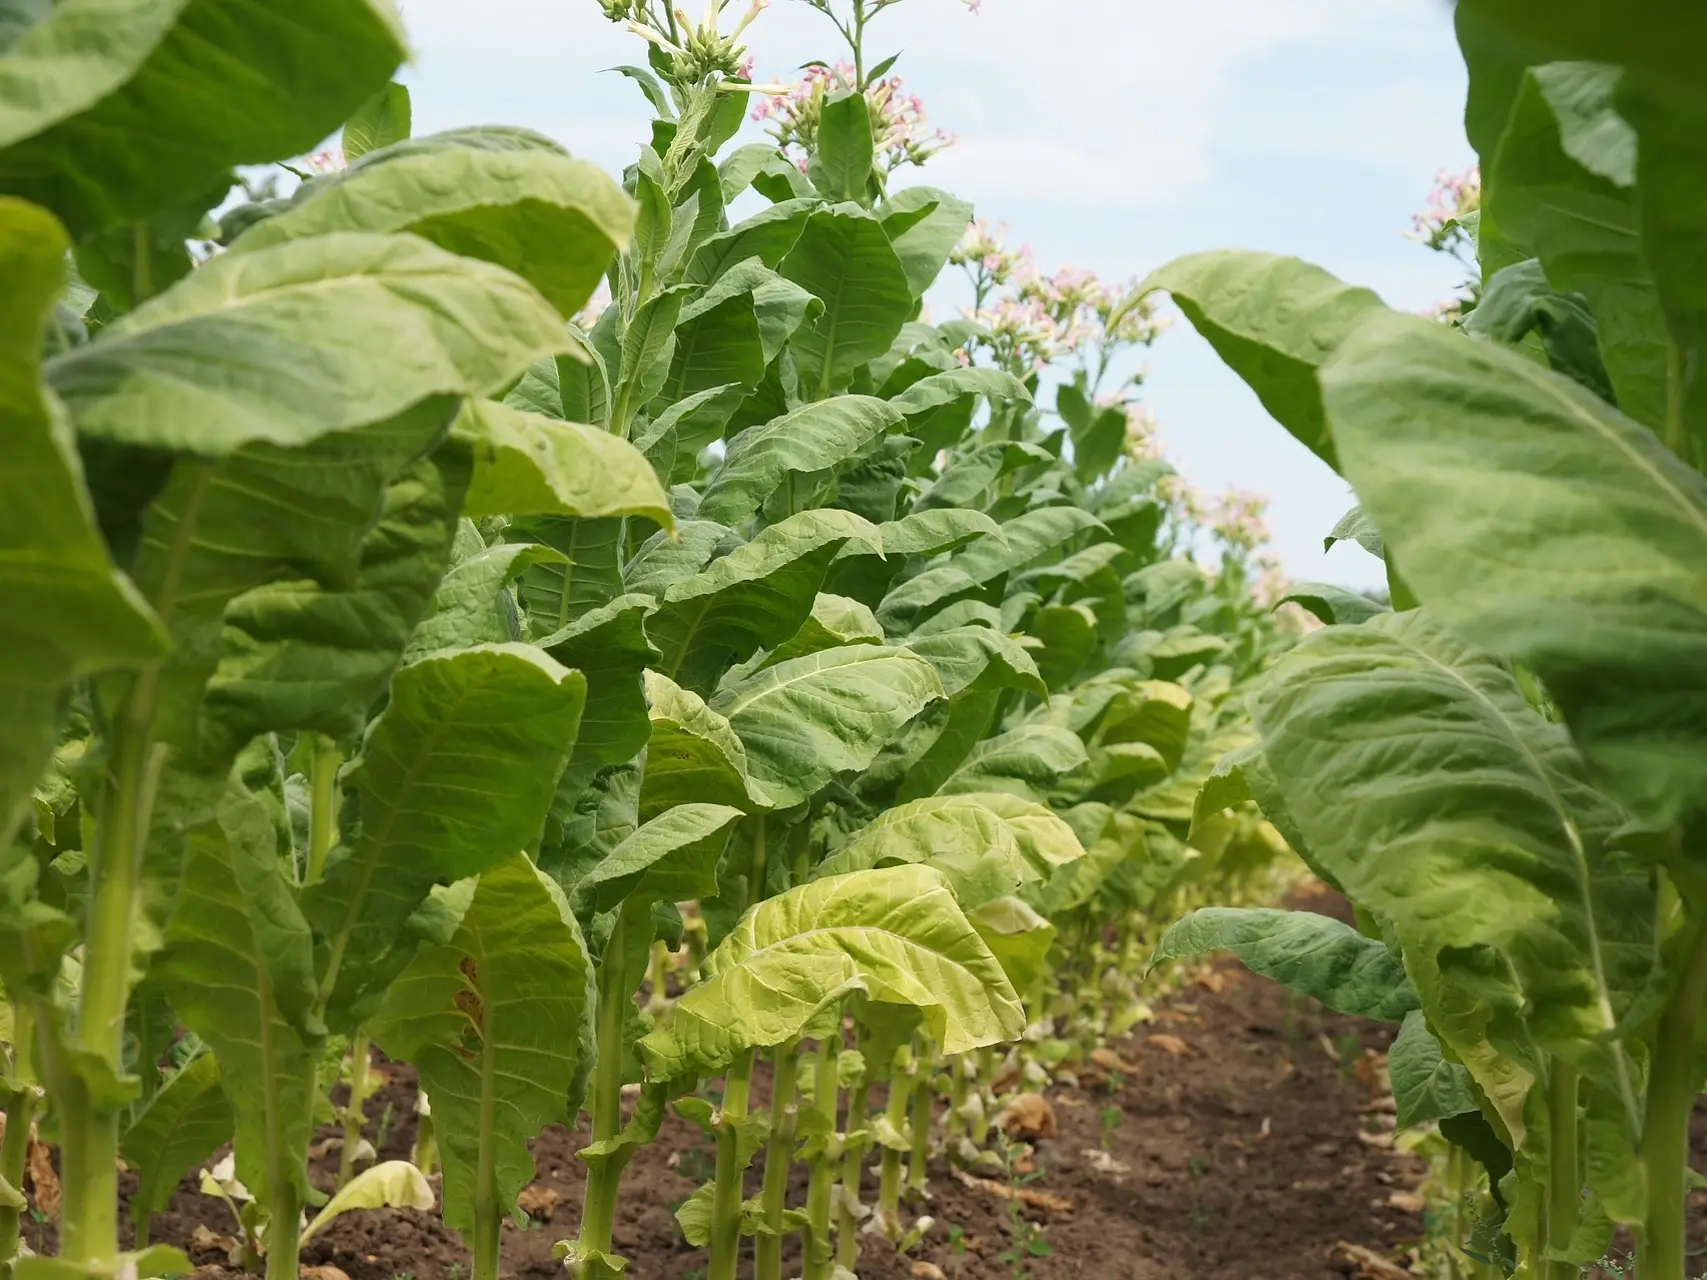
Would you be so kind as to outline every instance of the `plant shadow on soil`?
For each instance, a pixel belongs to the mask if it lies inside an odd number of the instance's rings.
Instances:
[[[1393,1029],[1326,1012],[1225,963],[1197,983],[1155,1003],[1155,1018],[1114,1048],[1135,1070],[1105,1082],[1049,1089],[1060,1134],[1037,1145],[1034,1189],[1071,1202],[1071,1211],[1026,1210],[1051,1251],[1024,1264],[1030,1280],[1345,1280],[1328,1264],[1329,1249],[1340,1240],[1392,1255],[1423,1236],[1423,1219],[1390,1201],[1415,1186],[1423,1167],[1368,1137],[1380,1131],[1379,1104],[1359,1063],[1367,1051],[1386,1052]],[[626,1172],[614,1239],[635,1280],[695,1280],[706,1256],[683,1241],[672,1212],[712,1172],[712,1147],[696,1128],[671,1115],[656,1142],[639,1153]],[[868,1234],[858,1269],[861,1280],[907,1280],[934,1267],[951,1280],[1007,1280],[1014,1276],[1008,1204],[986,1188],[964,1185],[944,1162],[933,1161],[930,1203],[908,1212],[931,1214],[936,1225],[909,1257]],[[355,1280],[466,1280],[469,1256],[460,1238],[432,1212],[392,1210],[349,1213],[304,1248],[304,1266],[334,1266]],[[504,1227],[503,1274],[529,1280],[562,1277],[552,1244],[575,1235],[585,1174],[574,1153],[586,1136],[555,1126],[532,1145],[539,1174],[529,1196],[537,1217],[528,1225]],[[234,1230],[225,1205],[197,1191],[193,1173],[154,1222],[154,1240],[186,1248],[204,1280],[238,1280],[207,1236]],[[385,1063],[386,1084],[367,1103],[370,1139],[383,1127],[380,1158],[408,1158],[415,1131],[415,1077],[407,1065]],[[329,1191],[338,1161],[333,1149],[315,1159],[310,1174]],[[25,1223],[31,1247],[53,1247],[53,1227]],[[1326,897],[1296,904],[1338,915],[1341,903]],[[1695,1151],[1707,1150],[1707,1122],[1698,1113]],[[784,1275],[799,1275],[798,1247],[784,1256]],[[804,1172],[797,1169],[790,1204],[804,1201]],[[749,1172],[750,1195],[758,1191],[762,1154]],[[766,1101],[768,1079],[755,1078],[755,1104]],[[876,1198],[872,1172],[863,1199]]]

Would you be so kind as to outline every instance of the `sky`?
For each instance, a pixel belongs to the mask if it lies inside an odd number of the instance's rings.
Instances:
[[[957,144],[894,185],[924,182],[954,191],[1033,250],[1045,271],[1070,263],[1113,278],[1137,277],[1183,253],[1230,246],[1296,254],[1375,290],[1392,306],[1418,311],[1452,294],[1461,268],[1405,236],[1439,169],[1463,169],[1473,158],[1462,130],[1464,71],[1452,35],[1449,0],[985,0],[976,16],[957,0],[906,0],[880,15],[867,40],[872,57],[902,54],[895,70]],[[603,69],[644,60],[641,42],[605,20],[596,0],[400,0],[415,57],[404,77],[413,92],[415,133],[489,122],[530,126],[582,156],[618,174],[648,135],[649,108],[633,84]],[[1212,495],[1232,486],[1268,494],[1275,550],[1291,578],[1373,587],[1383,582],[1379,563],[1351,544],[1322,554],[1322,538],[1354,500],[1343,482],[1273,422],[1241,382],[1181,320],[1150,351],[1143,395],[1157,414],[1167,455],[1196,487]],[[837,32],[801,0],[777,0],[746,32],[759,80],[791,78],[805,60],[837,57]]]

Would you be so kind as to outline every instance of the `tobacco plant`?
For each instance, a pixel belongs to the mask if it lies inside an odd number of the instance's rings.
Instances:
[[[1385,557],[1395,613],[1324,591],[1304,592],[1328,626],[1282,659],[1251,701],[1259,743],[1225,760],[1199,798],[1202,815],[1252,797],[1298,851],[1357,903],[1362,933],[1308,915],[1207,913],[1175,927],[1164,955],[1224,947],[1336,1007],[1405,1020],[1391,1059],[1402,1122],[1440,1121],[1441,1132],[1487,1168],[1513,1265],[1534,1276],[1570,1276],[1605,1253],[1615,1226],[1635,1227],[1643,1277],[1682,1280],[1688,1120],[1702,1081],[1697,1045],[1707,977],[1701,872],[1703,775],[1701,670],[1707,515],[1700,385],[1701,171],[1701,24],[1642,6],[1617,18],[1591,6],[1464,0],[1456,19],[1471,82],[1465,123],[1483,164],[1481,208],[1463,220],[1483,273],[1475,308],[1449,324],[1393,313],[1373,295],[1296,260],[1230,252],[1182,259],[1153,276],[1287,429],[1353,483],[1362,505],[1333,531]]]
[[[412,138],[398,18],[385,0],[297,6],[289,20],[225,1],[65,0],[0,22],[0,309],[6,728],[0,762],[0,972],[10,1012],[0,1244],[18,1276],[156,1275],[187,1265],[148,1235],[178,1178],[232,1141],[231,1167],[206,1181],[240,1208],[246,1263],[294,1277],[302,1243],[346,1207],[424,1203],[421,1176],[394,1161],[355,1174],[370,1044],[416,1068],[448,1223],[466,1235],[477,1279],[498,1275],[502,1221],[533,1174],[528,1141],[589,1111],[587,1202],[565,1259],[579,1276],[622,1274],[612,1238],[624,1166],[673,1104],[715,1137],[717,1175],[680,1214],[723,1280],[751,1234],[761,1280],[779,1277],[784,1239],[800,1234],[808,1277],[854,1265],[862,1223],[904,1241],[901,1198],[925,1184],[939,1061],[966,1135],[980,1140],[996,1047],[1095,1011],[1081,1050],[1118,1030],[1147,917],[1256,876],[1284,847],[1249,817],[1190,831],[1191,799],[1222,749],[1248,739],[1237,694],[1286,644],[1249,595],[1257,564],[1239,536],[1212,572],[1188,556],[1199,523],[1176,479],[1145,442],[1135,392],[1105,388],[1115,351],[1153,336],[1141,296],[1062,277],[933,326],[922,300],[950,259],[969,263],[969,205],[930,186],[896,189],[893,59],[868,66],[863,40],[882,0],[837,16],[856,64],[844,88],[798,96],[785,138],[724,152],[753,101],[742,40],[757,11],[699,20],[606,0],[648,43],[648,66],[624,68],[657,110],[650,142],[619,184],[531,131],[486,126]],[[17,1188],[32,1117],[62,1148],[66,1191],[59,1259],[17,1258]],[[1105,338],[1045,413],[1035,404],[1052,350],[1026,315],[1066,333],[1093,319]],[[334,1120],[344,1129],[339,1192],[329,1201],[309,1176],[309,1141]],[[138,1169],[133,1251],[120,1252],[117,1157]],[[698,979],[674,993],[659,959],[703,937]],[[300,179],[287,195],[250,175],[232,202],[236,167],[275,162]],[[881,1150],[878,1211],[859,1203],[864,1158]],[[343,162],[297,160],[342,123]],[[748,1105],[756,1061],[772,1070],[771,1113]],[[785,1201],[794,1159],[812,1166],[806,1206]],[[742,1173],[765,1150],[764,1188],[749,1203]],[[1050,963],[1063,941],[1091,967]]]

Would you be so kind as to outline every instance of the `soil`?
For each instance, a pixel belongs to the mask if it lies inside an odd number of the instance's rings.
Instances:
[[[1035,1280],[1344,1280],[1327,1256],[1342,1241],[1391,1257],[1422,1237],[1422,1218],[1404,1206],[1422,1166],[1391,1149],[1388,1117],[1371,1081],[1371,1056],[1386,1052],[1392,1029],[1326,1012],[1228,964],[1155,1004],[1154,1017],[1114,1049],[1123,1067],[1110,1079],[1048,1089],[1059,1133],[1035,1144],[1033,1190],[1048,1206],[1023,1209],[1047,1252],[1026,1259],[1024,1274]],[[1015,1265],[1000,1256],[1012,1248],[1016,1221],[992,1184],[966,1185],[946,1163],[932,1162],[929,1212],[936,1224],[909,1257],[868,1235],[858,1270],[861,1280],[995,1280],[1015,1277]],[[697,1128],[671,1115],[655,1144],[641,1151],[627,1170],[614,1240],[636,1280],[694,1280],[706,1258],[681,1238],[672,1212],[713,1170],[712,1148]],[[462,1241],[431,1212],[393,1210],[348,1213],[304,1248],[304,1267],[333,1266],[353,1280],[467,1280],[468,1255]],[[586,1135],[554,1126],[532,1146],[539,1176],[529,1191],[532,1221],[504,1226],[503,1272],[523,1280],[561,1277],[552,1244],[575,1235],[585,1175],[575,1154]],[[226,1206],[198,1191],[192,1174],[153,1223],[153,1240],[186,1248],[204,1280],[236,1280],[216,1239],[235,1232]],[[365,1107],[381,1158],[407,1158],[416,1131],[414,1071],[404,1064],[379,1063],[385,1081]],[[329,1191],[337,1164],[336,1148],[320,1152],[310,1172]],[[53,1247],[53,1225],[25,1224],[28,1244]],[[791,1204],[804,1200],[804,1171],[798,1171]],[[785,1274],[798,1274],[798,1250],[785,1258]],[[750,1194],[758,1190],[762,1155],[750,1173]],[[755,1079],[755,1103],[763,1102],[769,1081]],[[1326,900],[1298,904],[1332,911]],[[863,1198],[875,1199],[874,1173]]]

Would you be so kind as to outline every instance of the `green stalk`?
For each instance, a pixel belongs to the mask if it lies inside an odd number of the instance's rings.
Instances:
[[[860,1188],[865,1141],[854,1137],[855,1132],[865,1126],[867,1116],[869,1085],[868,1077],[862,1073],[861,1078],[850,1091],[847,1112],[842,1173],[841,1177],[842,1197],[837,1213],[836,1264],[852,1272],[858,1258],[860,1222],[855,1210],[859,1203]]]
[[[302,1209],[293,1181],[287,1177],[277,1180],[269,1195],[271,1216],[266,1229],[266,1280],[298,1280],[299,1262]]]
[[[977,1068],[975,1082],[980,1092],[986,1091],[994,1074],[994,1048],[987,1046],[978,1050]],[[989,1134],[990,1118],[987,1105],[980,1116],[971,1126],[970,1138],[974,1145],[981,1149],[986,1146]]]
[[[727,1070],[719,1124],[712,1217],[710,1227],[710,1260],[706,1280],[736,1280],[744,1196],[744,1165],[740,1158],[739,1125],[747,1117],[753,1055],[751,1049],[743,1052]]]
[[[426,1176],[431,1176],[435,1171],[438,1161],[438,1151],[433,1117],[430,1110],[430,1100],[424,1092],[419,1097],[417,1105],[417,1121],[416,1134],[410,1157],[411,1162]],[[424,1112],[420,1110],[420,1102],[426,1102],[429,1108]]]
[[[356,1152],[362,1140],[365,1126],[365,1105],[370,1085],[369,1056],[369,1039],[365,1033],[357,1032],[350,1050],[350,1076],[348,1101],[341,1117],[343,1136],[336,1186],[341,1189],[353,1178]]]
[[[797,1076],[800,1059],[799,1040],[790,1040],[778,1046],[773,1053],[773,1090],[771,1110],[772,1124],[767,1146],[762,1197],[762,1218],[772,1234],[759,1234],[755,1240],[755,1280],[781,1280],[782,1225],[787,1200],[788,1178],[793,1158],[798,1113]]]
[[[310,843],[305,880],[307,884],[317,883],[322,877],[327,856],[336,842],[337,806],[337,778],[341,757],[336,745],[322,735],[316,734],[311,766],[311,798]]]
[[[934,1098],[931,1083],[932,1056],[922,1037],[916,1044],[914,1080],[910,1119],[912,1145],[907,1169],[906,1190],[922,1198],[926,1190]]]
[[[618,1137],[622,1128],[621,1095],[624,1061],[624,1014],[633,992],[623,960],[628,932],[638,927],[649,908],[643,903],[625,902],[618,912],[598,970],[596,1043],[597,1051],[590,1087],[590,1106],[593,1144],[608,1142]],[[625,1148],[588,1159],[588,1178],[584,1193],[581,1227],[577,1243],[580,1252],[610,1253],[621,1176],[633,1148]]]
[[[1549,1182],[1547,1196],[1546,1238],[1551,1253],[1562,1254],[1568,1250],[1577,1228],[1581,1201],[1581,1175],[1578,1146],[1578,1073],[1575,1067],[1555,1057],[1548,1088],[1549,1130]],[[1552,1280],[1576,1280],[1580,1268],[1567,1261],[1547,1260],[1541,1272]]]
[[[0,1145],[0,1176],[12,1189],[21,1191],[28,1155],[31,1129],[39,1103],[31,1059],[34,1024],[30,1006],[19,1002],[13,1008],[12,1072],[18,1090],[11,1098],[5,1114],[6,1126],[4,1141]],[[21,1208],[0,1207],[0,1280],[10,1280],[21,1242]]]
[[[830,1241],[831,1204],[835,1182],[834,1142],[827,1140],[823,1151],[812,1161],[807,1203],[809,1229],[805,1243],[803,1280],[829,1280],[834,1256]],[[839,1090],[838,1067],[839,1041],[828,1036],[819,1043],[814,1062],[814,1105],[830,1133],[835,1131]]]
[[[486,972],[481,969],[477,994],[480,1008],[481,1079],[479,1105],[478,1151],[476,1164],[473,1209],[472,1280],[499,1280],[500,1232],[504,1209],[499,1200],[497,1183],[495,1127],[497,1056],[493,1041],[492,1015],[493,993],[485,988]]]
[[[901,1238],[899,1201],[904,1169],[904,1152],[885,1143],[881,1151],[878,1211],[883,1233],[893,1242]],[[905,1048],[897,1051],[896,1061],[891,1070],[886,1099],[885,1117],[896,1133],[904,1133],[914,1086],[914,1061],[910,1052]]]
[[[951,1145],[954,1139],[967,1131],[967,1122],[962,1110],[969,1099],[969,1079],[964,1058],[958,1056],[948,1060],[947,1066],[950,1082],[949,1107],[945,1120],[945,1134]]]
[[[655,1018],[663,1015],[669,1004],[666,992],[669,950],[663,939],[655,939],[651,948],[648,969],[648,980],[651,990],[647,1003],[647,1012]]]
[[[1652,1047],[1649,1083],[1641,1146],[1649,1199],[1638,1252],[1641,1280],[1684,1280],[1686,1273],[1685,1214],[1687,1187],[1689,1121],[1697,1092],[1691,1062],[1697,1031],[1707,993],[1707,930],[1693,921],[1688,927],[1685,971],[1678,989],[1660,1017]]]

